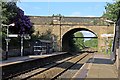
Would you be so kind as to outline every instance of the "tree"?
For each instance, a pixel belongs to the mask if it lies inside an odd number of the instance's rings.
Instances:
[[[10,26],[9,28],[9,32],[13,34],[21,34],[19,35],[24,34],[32,34],[34,32],[31,21],[30,20],[28,16],[24,15],[24,11],[18,7],[17,6],[15,1],[14,0],[9,2],[2,2],[2,6],[1,4],[2,8],[2,23],[5,24],[10,25],[8,24],[15,23],[15,26],[14,27]],[[2,43],[4,48],[4,44],[6,35],[6,28],[4,27],[2,27]],[[16,38],[16,42],[17,40],[18,42],[18,38]],[[11,42],[15,42],[15,40],[13,41]]]
[[[14,33],[20,34],[24,34],[22,33],[27,34],[31,34],[32,32],[31,31],[32,27],[32,23],[30,21],[29,17],[25,15],[24,16],[24,11],[22,9],[18,8],[17,9],[17,15],[10,21],[13,23],[15,23],[15,28],[11,27],[12,33],[14,30]]]
[[[30,21],[29,17],[25,15],[24,16],[24,11],[18,7],[17,8],[16,2],[2,2],[2,23],[4,24],[8,24],[15,23],[15,27],[10,27],[10,32],[13,33],[17,34],[21,34],[26,33],[24,34],[29,34],[33,32],[31,29],[32,29],[32,23]]]
[[[85,45],[84,47],[84,38],[75,38],[74,41],[75,39],[75,44],[78,48],[79,50],[84,49]],[[84,37],[82,33],[81,32],[77,32],[73,35],[75,35],[75,37]]]
[[[113,3],[107,3],[106,7],[105,5],[105,10],[106,10],[103,15],[103,17],[107,18],[108,19],[113,21],[117,21],[118,16],[120,11],[120,0],[115,0],[115,2]]]
[[[77,51],[81,51],[79,50],[84,49],[85,45],[84,47],[84,38],[73,38],[76,37],[83,37],[83,34],[80,32],[76,32],[76,33],[69,36],[69,43],[70,51],[74,52]]]
[[[11,25],[10,21],[15,15],[16,17],[16,10],[17,10],[16,6],[16,2],[10,1],[12,2],[7,1],[9,2],[5,1],[7,2],[4,1],[1,1],[0,3],[1,11],[0,9],[1,13],[1,23],[9,25],[10,23]],[[5,43],[6,31],[6,27],[2,27],[1,32],[2,37],[1,35],[2,39],[2,49],[6,48],[5,47]]]
[[[17,10],[16,2],[2,2],[2,23],[6,24],[10,24],[10,20],[18,14],[16,12]]]
[[[57,36],[51,33],[51,29],[48,29],[46,32],[41,34],[41,36],[38,32],[39,37],[37,38],[45,40],[51,40],[52,42],[53,38],[54,37],[55,42],[57,40]]]
[[[86,47],[88,47],[97,48],[98,44],[98,40],[93,38],[89,40],[87,40],[84,42]]]

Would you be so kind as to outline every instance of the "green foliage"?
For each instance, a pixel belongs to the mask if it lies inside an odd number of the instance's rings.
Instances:
[[[11,19],[12,19],[18,14],[16,13],[17,9],[16,2],[11,2],[13,1],[9,2],[4,2],[6,1],[0,3],[2,4],[0,5],[2,9],[1,10],[1,22],[4,24],[10,24],[11,23]],[[5,39],[6,33],[6,28],[4,27],[2,27],[2,38]],[[3,41],[4,41],[4,40],[3,39]]]
[[[76,38],[74,39],[75,43],[76,47],[77,46],[78,51],[82,49],[84,49],[85,45],[84,47],[84,38]],[[75,35],[75,37],[84,37],[82,33],[81,32],[77,32],[73,35]]]
[[[11,2],[7,1],[1,1],[0,4],[0,9],[1,7],[0,11],[1,15],[0,13],[1,17],[0,18],[1,18],[1,22],[4,24],[10,24],[10,20],[15,16],[16,16],[16,12],[15,14],[16,8],[16,2],[12,2],[11,0]],[[3,26],[1,30],[2,38],[2,48],[4,51],[5,47],[5,42],[6,32],[6,28],[4,27]],[[11,7],[9,6],[12,5]],[[13,42],[14,42],[14,41],[13,40]]]
[[[97,23],[97,21],[95,20],[93,20],[93,24],[96,25]]]
[[[52,37],[51,30],[47,30],[46,32],[41,35],[40,34],[40,39],[48,40],[52,40]]]
[[[54,36],[54,40],[57,40],[57,36],[52,34],[50,29],[49,29],[44,33],[42,33],[39,37],[40,39],[47,40],[51,40],[51,42]]]
[[[88,47],[97,48],[98,44],[98,40],[93,38],[89,40],[86,40],[84,43],[86,47]]]
[[[42,39],[43,40],[51,40],[52,42],[54,36],[54,41],[57,41],[57,36],[53,34],[52,34],[50,29],[47,30],[47,31],[41,34],[40,34],[38,30],[37,34],[33,34],[32,36],[32,40]]]
[[[16,2],[2,2],[2,23],[6,24],[10,24],[12,19],[17,15],[17,9]]]
[[[71,35],[70,35],[69,39],[69,43],[70,51],[76,52],[74,51],[80,51],[85,48],[84,43],[84,38],[72,38],[75,37],[83,37],[83,34],[80,32],[76,32],[75,34]]]
[[[103,18],[104,17],[110,20],[115,21],[117,20],[120,9],[120,0],[116,0],[115,2],[111,4],[112,3],[107,3],[107,5],[105,7],[106,12],[103,14]]]
[[[69,40],[69,44],[70,50],[71,52],[75,52],[78,48],[75,44],[75,40],[73,39],[74,35],[75,34],[71,35],[70,34]]]
[[[15,13],[11,11],[10,10],[8,4],[8,2],[2,2],[1,0],[0,4],[1,10],[0,8],[1,15],[0,13],[1,17],[1,22],[7,24],[9,24],[10,21],[8,20],[15,15]],[[5,36],[6,31],[5,27],[2,27],[2,38],[6,37]],[[15,7],[15,5],[14,1],[12,5],[14,5]]]
[[[112,46],[113,40],[112,39],[108,41],[109,45],[108,45],[110,49]]]
[[[2,6],[1,4],[2,8],[2,23],[4,24],[8,24],[8,25],[12,23],[15,23],[15,27],[10,27],[9,30],[10,32],[14,34],[14,33],[17,34],[23,33],[23,32],[27,34],[32,34],[33,33],[32,26],[33,26],[31,22],[30,21],[29,17],[25,15],[24,16],[24,11],[18,7],[17,8],[16,1],[17,0],[9,0],[13,2],[2,2]]]
[[[15,21],[19,20],[18,19],[19,17],[18,18],[17,15],[20,15],[20,11],[19,13],[20,9],[19,6],[18,8],[16,4],[17,0],[10,0],[6,2],[4,1],[3,3],[2,1],[0,5],[1,9],[1,13],[2,17],[0,17],[3,24],[7,24],[8,25],[12,23],[15,23]],[[11,47],[19,48],[18,47],[20,46],[18,42],[21,40],[18,38],[13,39],[15,38],[11,38],[10,44],[9,44],[11,49]],[[5,49],[5,44],[6,40],[5,42],[6,32],[6,27],[2,27],[2,33],[1,31],[2,37],[2,49]],[[13,33],[13,35],[15,31],[16,31],[18,35],[18,31],[17,30],[19,29],[14,29],[19,26],[16,26],[16,23],[15,25],[14,27],[9,27],[9,33]],[[29,31],[31,35],[34,31],[34,28],[32,27],[31,29],[27,29],[27,31]],[[28,44],[28,42],[25,42],[25,44]],[[25,21],[28,21],[25,19],[24,17]],[[17,20],[15,18],[17,17],[17,19]]]

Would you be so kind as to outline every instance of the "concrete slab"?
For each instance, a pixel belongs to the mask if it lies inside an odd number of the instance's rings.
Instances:
[[[98,78],[99,76],[99,74],[95,74],[99,72],[98,71],[97,69],[91,69],[88,71],[87,78]]]
[[[116,75],[117,71],[115,69],[114,65],[111,63],[113,63],[110,59],[108,55],[99,54],[95,54],[94,57],[94,62],[93,60],[92,65],[88,72],[86,79],[87,78],[99,78],[97,79],[101,78],[99,79],[104,78],[102,79],[107,78],[117,78],[117,73]]]

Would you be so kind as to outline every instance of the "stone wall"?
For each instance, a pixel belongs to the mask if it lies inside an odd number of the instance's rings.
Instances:
[[[61,50],[62,46],[62,39],[65,34],[70,31],[77,28],[79,29],[82,28],[80,29],[84,28],[89,30],[87,31],[91,31],[97,35],[98,39],[98,44],[99,42],[98,46],[99,46],[98,50],[102,49],[101,48],[101,44],[104,44],[104,41],[102,37],[101,38],[101,34],[112,34],[114,29],[113,26],[114,25],[108,26],[108,22],[107,24],[102,17],[62,17],[60,22],[59,17],[60,16],[30,16],[30,18],[32,22],[33,23],[35,28],[35,32],[34,34],[38,33],[41,34],[45,33],[47,30],[51,30],[52,34],[56,35],[57,37],[57,49],[59,49],[59,52]]]
[[[62,25],[61,27],[61,31],[60,30],[60,25],[34,25],[35,29],[35,34],[38,32],[41,34],[46,32],[47,30],[51,30],[52,34],[56,35],[57,37],[57,41],[58,47],[62,46],[62,39],[65,34],[70,31],[74,29],[79,29],[77,28],[81,29],[79,28],[83,29],[82,28],[88,29],[88,30],[93,32],[97,35],[98,39],[98,41],[99,45],[98,43],[99,48],[97,49],[102,49],[99,47],[103,45],[101,44],[105,44],[104,39],[106,39],[100,36],[103,34],[112,34],[114,29],[113,28],[112,26],[82,26],[78,25],[74,26]],[[60,31],[61,33],[60,35]]]

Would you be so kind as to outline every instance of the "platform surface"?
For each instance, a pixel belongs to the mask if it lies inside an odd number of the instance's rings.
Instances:
[[[13,57],[6,59],[8,60],[0,61],[0,67],[3,66],[14,64],[23,62],[32,60],[40,58],[43,58],[56,55],[63,54],[67,52],[55,52],[51,54],[35,55],[24,56],[20,57],[22,56],[17,57]]]
[[[92,64],[87,74],[87,78],[117,78],[118,76],[117,71],[114,65],[113,64],[113,63],[108,55],[102,54],[95,54],[93,60]]]
[[[94,53],[92,58],[87,61],[89,62],[86,62],[80,70],[75,74],[74,78],[79,78],[77,79],[81,78],[85,78],[85,80],[90,80],[88,79],[93,80],[91,79],[96,80],[102,80],[100,79],[105,80],[112,80],[110,79],[114,80],[118,80],[118,73],[115,66],[114,65],[110,58],[110,55],[106,54]]]

